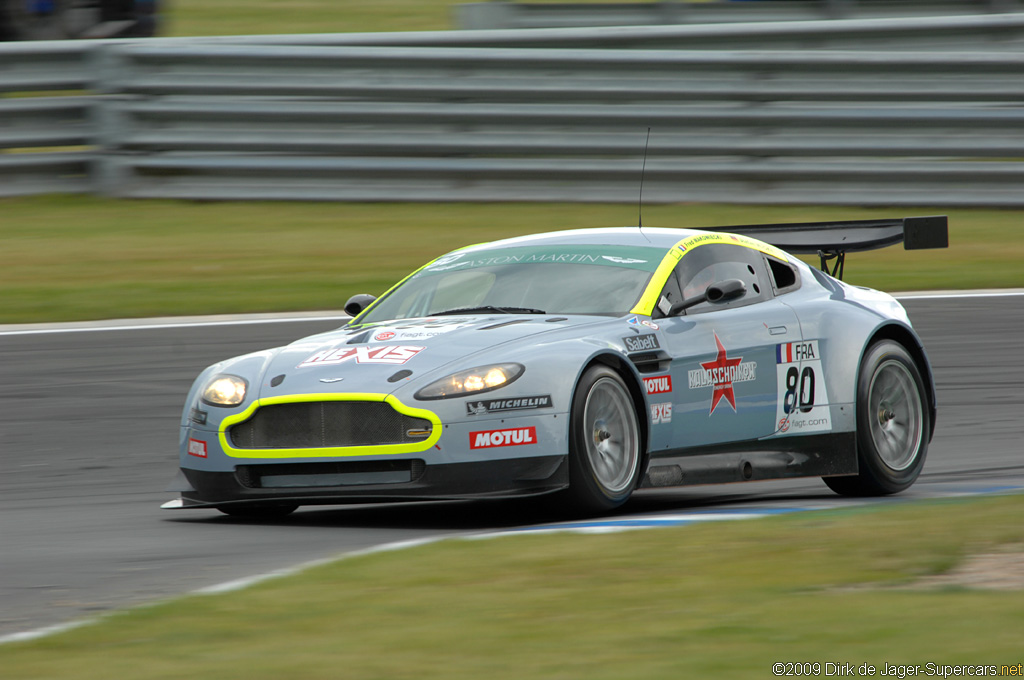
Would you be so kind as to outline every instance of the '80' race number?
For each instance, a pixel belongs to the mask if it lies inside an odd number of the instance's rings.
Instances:
[[[830,409],[825,382],[823,378],[821,356],[818,339],[779,344],[776,349],[778,394],[777,399],[777,434],[803,434],[811,432],[831,431]]]

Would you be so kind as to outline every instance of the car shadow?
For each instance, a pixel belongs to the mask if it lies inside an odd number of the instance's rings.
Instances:
[[[653,515],[694,511],[705,511],[726,506],[737,509],[806,506],[839,498],[822,485],[819,491],[813,484],[805,483],[798,488],[775,490],[729,487],[724,491],[712,487],[639,490],[628,503],[613,511],[599,515],[574,513],[560,507],[557,497],[547,496],[511,499],[384,503],[336,506],[304,506],[294,513],[279,519],[257,519],[230,517],[211,510],[180,511],[167,518],[171,521],[205,524],[267,525],[305,527],[383,529],[407,529],[467,532],[513,529],[556,523],[606,519],[638,515]]]

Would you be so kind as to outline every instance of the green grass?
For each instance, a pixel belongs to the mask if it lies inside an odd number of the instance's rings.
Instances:
[[[452,12],[459,0],[346,0],[342,2],[327,0],[277,0],[273,2],[246,0],[177,0],[168,4],[161,34],[171,36],[365,32],[432,30],[446,30],[455,28]]]
[[[365,32],[392,31],[448,30],[457,28],[454,11],[465,0],[306,0],[176,0],[165,3],[161,35],[173,36]],[[645,3],[651,0],[626,0]],[[606,2],[619,2],[623,0],[599,0]]]
[[[768,678],[774,661],[916,664],[1019,664],[1024,627],[1024,591],[993,592],[956,587],[917,591],[905,587],[924,576],[946,572],[969,555],[990,551],[1024,549],[1024,495],[982,500],[930,502],[846,512],[804,513],[776,518],[607,535],[518,536],[482,542],[453,540],[408,550],[353,558],[233,594],[194,597],[121,613],[95,624],[43,640],[0,646],[0,678],[148,679],[211,678],[226,680],[361,678],[589,678],[593,679],[714,677]]]
[[[218,203],[115,200],[84,196],[43,196],[0,200],[0,237],[6,261],[0,272],[0,324],[174,315],[340,309],[351,294],[362,292],[378,294],[422,263],[455,247],[502,237],[560,229],[635,224],[634,205],[517,204]],[[1024,286],[1024,241],[1019,236],[1022,211],[960,210],[950,212],[951,247],[944,251],[906,252],[898,248],[848,256],[847,281],[893,291],[917,289]],[[932,214],[935,210],[692,205],[650,206],[645,206],[645,225],[691,227],[734,224]]]

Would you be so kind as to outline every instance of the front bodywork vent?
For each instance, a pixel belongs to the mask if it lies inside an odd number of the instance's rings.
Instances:
[[[413,460],[318,463],[271,464],[241,465],[236,468],[235,475],[240,484],[248,488],[305,488],[351,486],[365,486],[379,484],[398,484],[414,482],[424,475],[425,461],[418,459]]]

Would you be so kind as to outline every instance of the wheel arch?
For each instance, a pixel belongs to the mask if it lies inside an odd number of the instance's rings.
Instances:
[[[926,385],[926,395],[928,399],[929,419],[930,426],[928,436],[930,442],[934,434],[937,409],[937,397],[933,374],[925,350],[921,341],[914,331],[903,325],[895,323],[889,323],[877,328],[865,344],[862,354],[862,359],[868,348],[881,340],[890,340],[903,346],[912,357]]]
[[[602,353],[594,356],[582,366],[574,387],[574,392],[583,374],[593,365],[604,365],[617,373],[623,380],[631,396],[640,428],[641,448],[640,480],[643,480],[649,459],[649,417],[643,384],[635,367],[622,356],[609,353]]]

